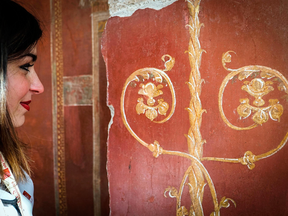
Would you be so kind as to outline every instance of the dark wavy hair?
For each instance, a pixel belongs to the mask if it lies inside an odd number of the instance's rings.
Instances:
[[[35,47],[42,35],[42,31],[38,20],[18,3],[11,0],[0,0],[0,150],[6,160],[9,164],[16,179],[17,180],[25,178],[24,170],[30,175],[30,170],[27,157],[24,152],[24,145],[20,142],[13,126],[13,124],[7,108],[6,97],[6,88],[7,66],[10,62],[21,58]],[[0,175],[3,176],[3,171],[0,164]]]

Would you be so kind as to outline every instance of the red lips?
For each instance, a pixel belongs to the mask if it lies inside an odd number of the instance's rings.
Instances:
[[[31,99],[30,101],[23,101],[19,103],[28,111],[30,110],[29,104],[31,103]]]

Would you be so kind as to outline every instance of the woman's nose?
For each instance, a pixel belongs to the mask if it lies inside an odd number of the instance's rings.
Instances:
[[[35,72],[34,74],[31,81],[30,91],[31,91],[35,94],[40,94],[44,92],[44,87],[37,74]]]

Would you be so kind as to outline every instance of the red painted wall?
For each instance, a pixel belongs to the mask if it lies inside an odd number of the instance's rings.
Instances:
[[[65,144],[66,152],[65,156],[66,164],[66,179],[67,201],[68,215],[93,215],[93,160],[93,144],[92,135],[93,131],[92,112],[92,106],[68,106],[64,108],[65,128]],[[80,9],[78,0],[71,1],[62,1],[63,21],[63,54],[64,76],[68,76],[91,75],[92,73],[91,18],[91,7]]]
[[[175,65],[171,71],[167,72],[175,88],[177,103],[175,113],[169,121],[163,124],[154,124],[143,115],[137,115],[135,108],[137,103],[139,86],[136,81],[127,88],[125,100],[125,110],[129,124],[138,136],[149,144],[157,140],[164,149],[187,152],[187,141],[184,135],[188,133],[189,125],[188,112],[184,110],[189,106],[190,97],[187,83],[191,69],[187,55],[189,36],[187,25],[189,18],[187,2],[179,1],[159,11],[148,9],[136,11],[131,17],[122,18],[114,17],[108,20],[102,43],[102,51],[106,64],[109,84],[108,91],[108,102],[114,107],[115,113],[109,134],[108,151],[108,172],[111,215],[176,215],[176,199],[163,197],[163,193],[168,186],[179,188],[183,176],[190,163],[187,159],[175,156],[161,155],[156,159],[149,150],[134,139],[123,124],[120,111],[121,91],[127,78],[136,70],[147,67],[163,69],[162,55],[168,54],[175,58]],[[277,98],[285,110],[279,123],[270,119],[260,127],[247,131],[237,131],[227,126],[221,118],[218,107],[218,94],[221,83],[229,72],[224,69],[221,61],[223,53],[232,50],[232,62],[226,65],[230,68],[238,68],[250,65],[263,65],[279,71],[288,78],[287,65],[287,15],[288,5],[282,1],[233,1],[227,0],[215,1],[203,0],[200,5],[199,20],[205,25],[201,30],[200,40],[201,46],[207,52],[202,55],[200,71],[203,79],[201,99],[202,105],[207,112],[203,114],[201,133],[206,142],[203,147],[203,157],[240,158],[249,150],[258,155],[277,147],[287,132],[288,106],[284,92],[278,91],[277,80],[273,80],[274,91],[263,98],[268,105],[268,100]],[[219,201],[225,196],[234,200],[238,205],[235,209],[233,205],[226,209],[221,209],[221,215],[286,215],[287,169],[287,145],[276,154],[257,162],[255,169],[249,170],[245,165],[211,161],[202,161],[214,183]],[[242,126],[247,126],[253,123],[251,116],[244,120],[240,120],[237,110],[241,98],[249,97],[251,104],[254,99],[241,89],[243,81],[233,79],[227,85],[224,95],[224,110],[230,122]],[[205,215],[209,215],[213,210],[213,204],[208,186],[205,186],[203,205]],[[185,187],[182,200],[187,209],[191,206],[187,187]],[[163,88],[165,102],[172,103],[167,89]],[[253,77],[246,79],[251,81]]]

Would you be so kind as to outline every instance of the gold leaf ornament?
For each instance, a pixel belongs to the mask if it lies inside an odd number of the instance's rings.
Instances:
[[[225,63],[230,63],[231,61],[231,54],[228,52],[223,55],[223,59]]]
[[[145,116],[152,121],[159,115],[157,114],[165,115],[169,108],[169,106],[163,99],[159,99],[158,101],[158,105],[154,107],[153,107],[155,103],[155,99],[154,98],[159,96],[163,94],[162,90],[163,86],[164,85],[160,84],[157,86],[153,83],[150,82],[145,85],[142,82],[140,85],[141,89],[138,92],[138,94],[143,95],[147,97],[147,105],[144,104],[144,99],[142,98],[138,98],[138,103],[136,106],[136,110],[137,114],[144,114],[145,112]],[[158,108],[158,112],[157,111]]]
[[[253,117],[252,118],[254,122],[260,125],[262,125],[262,124],[267,122],[269,118],[268,117],[268,113],[267,113],[264,111],[260,109],[253,115]]]
[[[163,115],[167,115],[166,114],[169,108],[169,104],[162,99],[159,99],[158,102],[159,103],[158,110],[159,114]]]
[[[222,55],[222,64],[224,68],[229,69],[227,68],[226,67],[226,63],[230,63],[231,61],[231,56],[230,52],[234,52],[233,51],[229,51],[225,53]]]
[[[287,93],[288,93],[287,89],[284,83],[282,81],[278,86],[278,90],[283,91]]]
[[[163,153],[163,149],[160,145],[158,141],[154,141],[154,144],[150,144],[148,145],[148,149],[152,152],[154,157],[156,158]]]
[[[236,209],[236,203],[233,199],[229,198],[226,198],[225,196],[223,197],[222,197],[221,201],[220,201],[218,209],[210,214],[210,216],[216,216],[220,215],[220,209],[224,207],[225,208],[226,208],[230,207],[230,203],[231,201],[234,205]]]
[[[265,82],[262,79],[256,78],[250,81],[245,81],[243,86],[240,88],[250,94],[251,96],[255,97],[255,99],[252,103],[256,106],[263,106],[265,103],[265,101],[261,98],[266,95],[270,92],[274,90],[275,89],[271,86],[270,85],[274,83],[270,81]]]
[[[231,201],[234,205],[236,208],[236,203],[233,199],[229,198],[226,198],[225,196],[221,199],[220,203],[219,208],[225,207],[223,208],[228,208],[230,205],[229,201]]]
[[[244,71],[240,73],[239,72],[238,78],[240,81],[245,79],[249,77],[249,76],[255,72],[256,71],[250,70],[246,70],[248,71]]]
[[[280,118],[283,113],[283,109],[284,110],[282,105],[281,105],[277,99],[270,99],[269,102],[271,106],[269,113],[269,114],[271,118],[272,119],[276,121],[278,120],[280,123]]]
[[[275,77],[275,74],[270,73],[266,71],[262,71],[260,74],[260,77],[263,78],[271,79],[271,78]]]
[[[249,106],[249,99],[247,98],[243,99],[240,99],[240,103],[241,103],[237,108],[237,113],[238,113],[240,117],[241,118],[239,119],[244,118],[244,119],[250,116],[251,114],[251,110]]]
[[[170,71],[174,66],[175,62],[175,58],[171,57],[170,55],[166,54],[167,55],[163,55],[161,59],[165,62],[164,63],[165,69],[162,71]],[[168,57],[168,59],[166,62],[165,58]]]
[[[181,207],[177,209],[177,216],[184,216],[189,214],[189,213],[185,206],[181,206]]]
[[[169,197],[173,198],[177,198],[178,196],[178,192],[176,188],[174,187],[169,186],[169,187],[165,189],[164,195],[167,199],[167,197],[166,193],[168,192],[170,193],[168,193]]]
[[[240,163],[243,165],[247,165],[250,170],[254,169],[255,168],[255,164],[254,163],[256,160],[255,155],[250,151],[246,151],[248,152],[245,152],[244,156],[240,159]]]
[[[158,114],[156,110],[154,109],[148,109],[147,111],[146,109],[145,116],[152,121],[158,116]]]
[[[138,98],[138,101],[136,102],[138,102],[136,106],[136,111],[138,115],[143,114],[144,114],[146,109],[144,103],[143,102],[143,98]]]
[[[153,106],[155,104],[155,100],[153,98],[163,94],[164,93],[160,90],[159,89],[163,88],[163,85],[159,85],[156,87],[157,86],[153,83],[150,82],[145,85],[144,84],[140,84],[141,89],[138,92],[138,94],[143,95],[148,97],[147,102],[147,103],[149,106]]]

